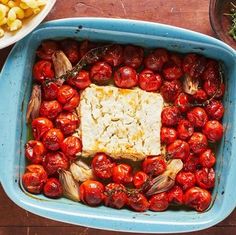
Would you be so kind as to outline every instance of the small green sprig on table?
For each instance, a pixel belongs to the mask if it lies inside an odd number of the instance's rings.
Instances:
[[[228,16],[230,16],[232,21],[232,23],[231,27],[229,31],[229,33],[236,42],[236,5],[232,2],[230,3],[232,7],[230,10],[230,13],[226,13],[223,15]]]

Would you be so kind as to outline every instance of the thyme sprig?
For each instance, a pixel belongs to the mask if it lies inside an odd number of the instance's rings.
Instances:
[[[232,7],[230,10],[230,13],[224,13],[225,16],[229,16],[231,17],[231,21],[232,21],[231,27],[229,31],[229,36],[230,34],[235,41],[236,39],[236,5],[232,2],[230,2],[230,3]]]

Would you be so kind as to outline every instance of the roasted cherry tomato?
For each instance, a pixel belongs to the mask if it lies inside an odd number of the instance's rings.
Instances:
[[[82,149],[82,143],[80,139],[74,136],[70,136],[66,138],[65,138],[61,144],[61,149],[64,154],[70,158],[72,158],[73,159],[77,153],[81,153]]]
[[[112,183],[108,183],[110,184],[106,185],[104,193],[105,197],[104,200],[104,204],[109,207],[120,209],[126,205],[127,201],[127,196],[126,189],[122,184]]]
[[[180,93],[181,93],[182,89],[182,85],[180,81],[179,80],[176,80],[172,81],[164,81],[162,86],[161,87],[160,91],[162,96],[167,103],[171,102],[173,103],[177,98]]]
[[[179,186],[175,185],[175,186],[171,188],[168,192],[168,201],[174,203],[178,204],[179,205],[183,204],[184,200],[183,195],[184,197],[184,194],[182,188]]]
[[[133,183],[136,188],[142,188],[142,187],[148,179],[148,175],[144,172],[143,171],[139,171],[137,172],[136,172],[133,178]]]
[[[92,163],[92,167],[94,174],[98,177],[102,179],[107,179],[111,177],[112,176],[113,168],[116,165],[109,156],[104,153],[96,153],[93,158]]]
[[[33,135],[36,140],[40,140],[46,132],[52,128],[53,128],[53,124],[48,118],[40,117],[35,119],[32,122],[32,129]]]
[[[56,118],[61,111],[62,111],[62,107],[60,103],[56,100],[51,100],[53,101],[43,101],[41,104],[39,112],[40,116],[46,117],[50,119],[52,119]]]
[[[79,188],[80,198],[84,203],[90,206],[98,206],[103,201],[104,197],[104,188],[103,184],[97,181],[91,180],[87,180],[81,184]]]
[[[221,98],[224,94],[225,88],[224,84],[219,80],[206,80],[203,85],[203,88],[209,97]]]
[[[200,164],[204,167],[210,168],[214,166],[216,161],[215,155],[214,154],[212,150],[210,149],[205,150],[203,153],[200,154],[199,159]]]
[[[60,44],[63,51],[72,64],[76,64],[79,60],[80,59],[79,50],[79,45],[77,41],[72,39],[64,39],[66,40],[62,40]]]
[[[44,145],[43,146],[42,142],[35,140],[29,140],[25,146],[25,155],[28,160],[32,163],[34,164],[38,164],[42,163],[44,154],[46,151]]]
[[[187,172],[181,171],[177,174],[176,178],[176,182],[181,186],[184,191],[192,187],[196,184],[196,179],[194,173],[190,172]]]
[[[136,69],[140,66],[143,60],[144,50],[140,47],[129,45],[127,45],[126,47],[125,45],[123,57],[125,65],[133,68]]]
[[[175,106],[177,106],[180,110],[182,112],[186,112],[188,111],[190,107],[190,103],[189,96],[185,93],[180,93],[177,98],[174,102]]]
[[[195,94],[192,95],[193,100],[197,102],[198,103],[202,103],[207,100],[208,97],[206,93],[203,89],[198,89]]]
[[[177,133],[175,129],[174,128],[162,127],[161,130],[161,135],[160,133],[161,139],[161,143],[164,144],[170,144],[174,142],[177,138]]]
[[[43,99],[46,100],[53,100],[57,99],[57,97],[59,89],[58,85],[56,83],[52,82],[48,81],[50,82],[44,82],[42,85],[42,91]]]
[[[53,128],[51,129],[45,133],[45,134],[42,141],[45,147],[49,150],[50,150],[54,151],[59,149],[64,139],[64,136],[60,129]]]
[[[183,61],[182,62],[183,59],[181,54],[173,53],[171,53],[169,57],[170,61],[174,63],[176,65],[182,69],[182,65]]]
[[[128,198],[127,204],[130,208],[134,210],[134,211],[143,212],[149,209],[149,203],[145,196],[143,194],[139,193],[133,193],[129,195]]]
[[[200,78],[202,75],[205,69],[206,65],[206,58],[203,56],[198,56],[196,60],[194,61],[190,67],[189,74],[192,78]]]
[[[201,212],[205,211],[209,206],[211,202],[211,195],[207,190],[199,188],[200,187],[192,187],[185,192],[184,196],[184,200],[186,205],[193,208],[198,211]]]
[[[50,152],[46,154],[43,163],[43,165],[45,169],[48,174],[48,175],[52,175],[57,174],[59,169],[62,169],[67,170],[69,167],[69,161],[67,157],[61,152]]]
[[[194,172],[201,167],[200,163],[199,158],[198,156],[192,153],[191,152],[189,156],[184,163],[184,171],[187,171]]]
[[[179,139],[183,140],[187,140],[191,137],[194,132],[194,128],[193,126],[188,120],[184,119],[182,120],[180,120],[177,127],[177,134]]]
[[[202,168],[201,170],[197,170],[195,174],[196,180],[197,185],[202,188],[205,189],[209,189],[214,187],[215,183],[215,173],[213,168]]]
[[[79,47],[79,51],[80,57],[86,56],[84,55],[87,53],[92,49],[96,47],[97,46],[93,43],[87,40],[85,40],[81,42]]]
[[[189,144],[186,142],[181,140],[177,140],[167,146],[166,151],[167,151],[167,155],[169,158],[178,159],[182,159],[180,160],[185,161],[188,156],[189,156],[190,152]]]
[[[60,198],[62,196],[63,192],[62,186],[60,182],[57,178],[48,178],[46,182],[43,189],[44,195],[50,198]]]
[[[200,128],[204,126],[208,120],[208,117],[204,109],[199,107],[197,107],[193,109],[187,113],[187,117],[188,119],[194,127]]]
[[[219,80],[220,75],[219,70],[219,66],[218,62],[217,62],[213,60],[209,61],[208,61],[207,65],[202,77],[204,81],[209,80]]]
[[[112,75],[112,68],[108,63],[104,62],[96,62],[92,67],[90,71],[91,80],[95,83],[103,85],[108,83],[111,79]]]
[[[67,111],[71,111],[77,107],[79,103],[80,99],[79,95],[77,91],[71,87],[67,85],[62,85],[59,89],[58,96],[57,98],[60,103],[63,104],[63,109]]]
[[[183,76],[183,72],[181,68],[182,67],[180,67],[176,64],[172,62],[169,62],[165,64],[162,71],[163,75],[165,79],[170,81],[174,80],[178,80],[179,79]]]
[[[183,70],[184,72],[189,74],[190,72],[191,67],[192,67],[194,62],[196,61],[198,56],[195,54],[191,53],[189,54],[188,54],[184,57],[182,67],[183,65]]]
[[[33,164],[26,167],[26,171],[23,175],[22,178],[22,182],[25,189],[29,192],[35,194],[39,194],[42,190],[45,183],[47,179],[47,174],[43,167],[40,165]]]
[[[163,211],[167,209],[169,205],[168,196],[169,195],[165,192],[161,192],[163,193],[159,193],[152,196],[149,201],[150,204],[149,209],[153,211]]]
[[[121,64],[123,61],[123,47],[120,45],[116,44],[109,47],[109,48],[105,54],[103,58],[105,62],[109,63],[110,65],[115,67],[121,65]]]
[[[223,116],[224,112],[224,107],[221,101],[215,100],[214,99],[210,101],[207,105],[205,109],[210,119],[216,120],[220,120]]]
[[[131,166],[130,166],[126,164],[119,164],[113,167],[112,175],[112,178],[115,183],[120,183],[124,184],[131,183],[133,179],[132,174],[132,170]]]
[[[190,149],[193,153],[197,154],[201,153],[206,150],[208,145],[207,138],[205,135],[199,132],[194,132],[192,136],[191,136],[189,141],[188,141],[190,148]]]
[[[40,83],[48,79],[52,79],[54,76],[54,72],[52,63],[49,61],[43,60],[41,60],[37,62],[36,63],[33,67],[33,76],[36,81]]]
[[[79,125],[80,122],[79,121],[78,117],[75,113],[67,112],[61,112],[57,118],[56,117],[55,123],[56,127],[60,129],[64,135],[68,135],[74,133],[74,132]]]
[[[169,57],[167,50],[160,48],[158,49],[157,49],[153,52],[148,54],[146,58],[144,60],[144,64],[146,68],[155,71],[160,71],[165,63],[168,61]]]
[[[138,83],[138,76],[136,72],[132,67],[124,66],[120,68],[114,73],[114,81],[116,86],[122,88],[131,88],[137,85]]]
[[[212,142],[216,142],[222,139],[223,135],[223,127],[221,123],[219,121],[215,120],[210,120],[212,121],[208,121],[203,128],[203,132],[206,136],[209,141]]]
[[[165,171],[166,167],[166,162],[162,156],[160,155],[156,156],[152,156],[146,157],[142,163],[142,170],[147,174],[151,174],[149,175],[156,176],[161,174]]]
[[[158,74],[154,74],[154,72],[150,70],[144,69],[139,75],[139,85],[141,89],[148,91],[156,91],[160,88],[162,83],[162,79],[160,75]]]
[[[89,72],[85,70],[80,70],[82,71],[79,71],[77,75],[68,79],[67,78],[67,83],[72,86],[76,86],[75,87],[82,90],[88,87],[91,83],[90,76]]]
[[[45,60],[51,60],[52,58],[53,53],[57,50],[58,50],[59,46],[58,47],[58,42],[51,40],[46,40],[42,42],[41,46],[37,49],[36,53],[39,58]]]
[[[178,108],[174,106],[172,106],[164,108],[161,114],[161,117],[162,125],[169,126],[173,126],[177,125],[181,118],[181,113],[179,109],[180,108]]]

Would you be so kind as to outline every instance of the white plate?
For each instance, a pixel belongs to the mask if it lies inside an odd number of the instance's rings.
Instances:
[[[28,18],[28,19],[23,20],[23,25],[21,29],[15,32],[9,32],[5,31],[5,33],[4,37],[0,38],[0,49],[2,49],[18,41],[24,37],[28,34],[42,22],[42,21],[47,15],[55,4],[56,0],[48,0],[48,2],[38,14]]]

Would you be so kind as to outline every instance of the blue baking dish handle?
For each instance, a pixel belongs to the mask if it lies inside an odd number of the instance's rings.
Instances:
[[[106,218],[107,215],[102,216],[94,214],[89,215],[79,211],[79,216],[73,213],[67,216],[68,213],[62,214],[59,208],[49,209],[41,208],[40,203],[35,206],[34,201],[30,196],[28,200],[26,200],[21,196],[15,195],[10,180],[14,181],[18,176],[12,172],[11,178],[7,177],[8,171],[7,166],[12,160],[8,158],[2,158],[7,155],[6,151],[10,150],[9,140],[15,140],[15,133],[12,133],[10,129],[8,129],[1,117],[7,118],[4,112],[8,113],[11,115],[17,115],[16,110],[12,109],[8,111],[1,109],[1,102],[7,109],[7,102],[12,102],[7,100],[7,92],[2,93],[1,84],[2,78],[7,79],[7,73],[3,77],[1,73],[0,78],[0,125],[1,129],[0,138],[0,180],[4,189],[9,197],[21,207],[32,212],[45,217],[71,223],[78,224],[85,226],[91,226],[97,228],[103,228],[111,230],[138,232],[177,232],[198,230],[213,225],[213,223],[210,218],[206,223],[199,224],[195,226],[194,221],[184,227],[184,221],[182,226],[176,222],[176,225],[171,224],[171,228],[164,228],[166,220],[159,224],[152,224],[156,230],[160,229],[160,231],[156,231],[152,230],[151,226],[143,221],[141,215],[135,213],[136,219],[128,221],[120,215],[120,223],[114,220],[111,213],[109,222]],[[196,44],[211,44],[223,50],[226,50],[232,54],[234,59],[234,63],[236,63],[236,54],[234,50],[223,42],[208,36],[191,31],[170,26],[154,23],[140,21],[116,19],[98,18],[74,18],[70,19],[64,19],[48,22],[41,25],[37,28],[28,36],[16,44],[10,54],[3,68],[4,71],[14,66],[14,59],[17,54],[21,54],[23,60],[26,52],[22,50],[32,35],[38,31],[50,27],[51,31],[55,28],[63,30],[66,29],[77,30],[79,35],[81,28],[84,28],[94,30],[99,34],[99,32],[112,31],[119,33],[121,31],[131,34],[148,35],[155,37],[155,39],[159,37],[169,37],[175,40],[182,39],[187,42],[188,40],[196,42]],[[234,207],[236,204],[236,188],[232,187],[232,195],[229,201]],[[231,205],[226,205],[226,211],[221,210],[224,219],[232,210]],[[199,53],[201,52],[202,48],[197,46],[194,50]],[[214,224],[220,221],[222,217],[216,217]],[[236,159],[233,157],[232,161],[236,166]],[[181,48],[172,48],[175,50],[181,50]],[[229,176],[232,182],[233,175]],[[13,169],[18,173],[19,169]],[[17,187],[20,185],[16,184],[13,186]],[[51,37],[49,33],[47,37]],[[156,30],[158,26],[158,33]],[[16,125],[14,122],[12,125]],[[230,174],[233,174],[231,170]]]

